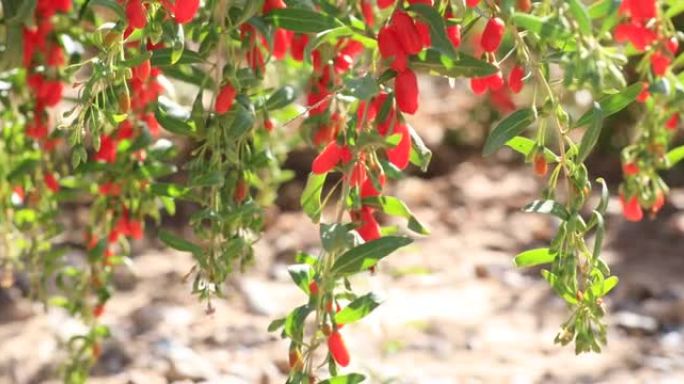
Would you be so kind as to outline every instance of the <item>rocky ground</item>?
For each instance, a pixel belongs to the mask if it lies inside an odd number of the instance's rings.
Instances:
[[[512,256],[518,252],[545,244],[554,233],[554,222],[546,217],[520,213],[519,208],[537,195],[540,181],[526,168],[510,164],[511,153],[493,161],[453,149],[438,149],[429,179],[410,177],[391,187],[389,193],[403,198],[433,233],[383,261],[376,276],[363,275],[352,280],[356,290],[380,292],[386,302],[363,321],[342,330],[352,353],[351,370],[365,372],[369,383],[684,383],[684,189],[675,189],[666,209],[655,221],[635,224],[622,221],[617,200],[610,203],[605,254],[621,283],[608,298],[609,345],[602,354],[574,355],[572,348],[555,346],[552,339],[567,313],[564,303],[554,296],[537,271],[519,271],[512,266]],[[286,375],[287,343],[265,330],[270,321],[307,299],[290,281],[286,268],[297,249],[316,251],[316,229],[300,212],[286,210],[277,214],[257,247],[255,268],[227,283],[225,300],[215,302],[216,313],[207,316],[182,279],[193,263],[189,255],[154,247],[138,247],[132,267],[117,270],[117,290],[101,320],[112,328],[113,335],[104,345],[102,358],[95,368],[90,383],[142,384],[203,382],[208,383],[283,383]],[[58,310],[46,311],[27,302],[16,289],[0,296],[0,383],[52,383],[61,357],[59,343],[83,327]],[[440,141],[443,131],[431,132],[431,119],[423,119],[423,134],[437,136],[428,141]],[[296,196],[301,183],[284,187],[282,194]],[[428,106],[429,114],[437,120],[444,111]]]

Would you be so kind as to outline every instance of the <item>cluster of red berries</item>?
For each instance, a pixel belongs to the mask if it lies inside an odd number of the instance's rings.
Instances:
[[[199,6],[199,0],[160,0],[161,4],[168,14],[177,24],[185,24],[191,21],[197,13]],[[125,38],[135,29],[143,29],[147,24],[147,12],[143,0],[118,0],[120,4],[125,5],[125,11],[128,23],[128,27]]]
[[[621,5],[619,11],[623,21],[616,26],[613,32],[617,42],[629,42],[638,51],[646,53],[650,63],[650,74],[646,77],[659,78],[666,76],[671,64],[679,49],[679,43],[676,36],[668,36],[662,32],[662,27],[658,20],[659,13],[657,0],[624,0]],[[631,221],[641,221],[644,215],[643,209],[648,209],[652,214],[656,214],[663,206],[665,202],[665,187],[661,186],[657,182],[647,183],[642,180],[642,169],[649,168],[654,159],[640,159],[631,154],[623,162],[623,172],[626,180],[621,187],[620,198],[624,217]],[[663,124],[667,131],[674,132],[679,125],[680,117],[679,112],[675,112],[664,119]],[[651,98],[649,81],[643,81],[642,90],[637,99],[640,103],[645,103]],[[653,143],[648,145],[653,156],[660,158],[663,154],[663,144]]]
[[[33,112],[33,121],[27,124],[25,131],[27,136],[39,142],[42,148],[49,153],[55,149],[59,140],[49,138],[49,132],[50,119],[47,109],[55,106],[62,100],[63,84],[59,77],[58,68],[66,63],[64,52],[54,32],[53,15],[70,11],[72,7],[72,0],[39,0],[34,11],[35,27],[23,27],[23,64],[27,71],[27,84],[35,101]],[[57,175],[51,171],[45,170],[43,180],[48,189],[53,192],[58,192],[60,188]],[[21,191],[23,196],[23,188],[16,188]]]

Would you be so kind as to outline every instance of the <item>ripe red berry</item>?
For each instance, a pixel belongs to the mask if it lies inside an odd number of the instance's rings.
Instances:
[[[637,101],[642,103],[646,102],[650,95],[649,88],[649,84],[643,81],[642,85],[642,89],[640,93],[637,97]]]
[[[364,19],[367,25],[372,27],[374,24],[374,14],[373,7],[370,1],[371,0],[361,0],[361,8]]]
[[[333,358],[340,366],[345,367],[350,363],[350,357],[347,348],[341,335],[338,330],[334,330],[328,338],[328,348],[330,353]]]
[[[474,77],[470,79],[470,87],[472,91],[475,95],[481,95],[485,93],[487,89],[487,84],[484,80],[484,78],[478,77]]]
[[[308,35],[304,34],[295,34],[291,41],[290,49],[290,53],[293,59],[297,61],[303,61],[303,57],[306,45],[307,45],[309,40]]]
[[[384,186],[386,182],[386,177],[384,173],[380,173],[377,180],[381,190],[376,189],[375,184],[374,186],[372,178],[367,178],[365,182],[361,185],[360,194],[361,198],[374,197],[380,195],[381,191]]]
[[[395,92],[397,104],[400,111],[409,114],[413,114],[417,111],[418,105],[418,98],[419,92],[417,78],[414,72],[408,69],[398,74],[395,80]]]
[[[475,7],[479,4],[480,0],[466,0],[466,5],[469,7]]]
[[[380,9],[384,9],[391,6],[395,4],[396,0],[377,0],[377,4]]]
[[[359,213],[359,219],[361,224],[356,230],[363,239],[367,242],[377,239],[381,237],[380,228],[378,223],[373,214],[373,208],[364,205]]]
[[[680,119],[680,115],[677,113],[675,113],[667,120],[666,124],[666,128],[670,130],[676,130],[679,124]]]
[[[508,83],[509,87],[512,92],[517,94],[522,90],[523,86],[523,78],[525,73],[523,68],[521,66],[515,65],[509,74]]]
[[[406,68],[408,63],[406,58],[407,54],[399,41],[399,36],[394,30],[394,29],[384,25],[380,30],[377,36],[380,53],[383,58],[393,58],[392,68],[399,72],[404,71]]]
[[[273,46],[273,50],[272,54],[276,59],[280,60],[284,58],[290,47],[291,41],[292,43],[293,32],[286,30],[282,28],[276,28],[274,34]]]
[[[643,219],[643,212],[636,195],[629,198],[626,198],[621,192],[620,197],[620,201],[622,206],[623,212],[623,216],[629,221],[637,222]]]
[[[174,18],[177,23],[182,24],[187,23],[192,20],[195,16],[199,7],[199,0],[175,0]]]
[[[480,44],[483,51],[488,52],[495,52],[499,47],[503,37],[505,31],[505,27],[504,23],[501,19],[497,17],[489,20],[482,34]]]
[[[50,189],[52,192],[57,193],[60,189],[60,185],[57,180],[55,176],[50,172],[46,172],[44,175],[44,182],[48,189]]]
[[[627,176],[633,176],[639,173],[639,169],[638,165],[632,162],[628,162],[623,165],[623,173]]]
[[[666,41],[666,46],[669,52],[676,56],[677,53],[679,48],[679,44],[678,40],[676,36],[672,37]]]
[[[116,160],[117,148],[118,142],[110,136],[104,134],[100,136],[100,147],[94,157],[95,161],[101,161],[107,163],[114,163]]]
[[[534,155],[533,163],[534,167],[534,171],[536,175],[542,177],[546,175],[548,171],[548,164],[546,161],[543,151],[541,151]]]
[[[655,76],[663,76],[667,71],[672,60],[667,56],[658,51],[657,51],[652,54],[650,61],[651,61],[651,67],[653,72]]]
[[[236,186],[233,195],[233,201],[238,204],[242,203],[245,199],[247,195],[249,189],[247,184],[243,178],[241,177],[236,184]]]
[[[132,68],[132,73],[134,78],[138,79],[139,81],[144,82],[149,78],[151,71],[151,63],[149,59],[136,66]]]
[[[309,291],[312,296],[314,296],[318,295],[319,291],[319,288],[317,282],[314,280],[312,280],[309,284]]]
[[[216,98],[214,111],[218,114],[224,114],[230,110],[234,102],[236,94],[235,88],[229,83],[221,88]]]
[[[128,0],[126,7],[126,14],[128,22],[131,27],[135,29],[140,29],[144,28],[147,22],[146,15],[146,11],[143,5],[141,0]]]
[[[401,123],[396,123],[393,133],[402,135],[400,142],[393,148],[386,149],[386,154],[390,162],[400,169],[406,168],[409,162],[411,146],[411,138],[407,126]]]
[[[446,28],[447,37],[448,37],[454,48],[458,48],[460,46],[461,42],[461,29],[460,25],[448,25]]]
[[[414,21],[409,14],[403,11],[395,11],[392,16],[390,23],[390,27],[394,30],[398,38],[398,40],[406,53],[410,54],[416,54],[422,51],[423,45],[420,34]]]
[[[263,5],[262,10],[263,13],[266,14],[270,12],[271,10],[275,9],[279,9],[286,8],[286,3],[282,0],[266,0]]]
[[[326,173],[333,169],[341,160],[344,164],[351,160],[351,153],[347,146],[340,146],[337,142],[333,141],[328,144],[314,160],[312,164],[312,172],[316,174],[321,174]]]
[[[351,172],[349,176],[349,182],[350,186],[355,187],[362,185],[367,179],[367,173],[366,166],[364,161],[360,159],[352,168]]]
[[[519,11],[524,12],[528,12],[531,8],[532,7],[531,0],[518,0],[517,3],[517,7]]]
[[[104,312],[104,308],[105,310],[104,304],[97,304],[93,309],[93,316],[97,318],[101,317]]]

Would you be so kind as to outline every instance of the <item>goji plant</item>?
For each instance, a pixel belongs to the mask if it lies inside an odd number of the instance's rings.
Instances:
[[[463,81],[477,98],[485,96],[501,117],[486,138],[482,153],[489,157],[505,145],[520,153],[545,184],[539,198],[522,210],[555,216],[558,228],[548,247],[524,251],[513,258],[517,267],[543,266],[542,276],[571,309],[555,340],[564,345],[574,341],[576,353],[600,350],[606,339],[603,298],[618,282],[600,256],[609,191],[602,179],[592,180],[585,162],[599,140],[607,118],[629,107],[638,118],[621,156],[624,180],[617,191],[626,220],[641,221],[645,210],[655,215],[665,203],[669,188],[658,174],[684,159],[684,145],[670,149],[680,127],[684,89],[679,39],[672,19],[684,12],[684,2],[673,0],[465,0],[2,0],[0,83],[0,205],[2,285],[12,285],[14,273],[27,272],[35,299],[64,308],[90,326],[90,331],[65,343],[70,356],[62,368],[65,383],[84,383],[109,329],[98,322],[112,293],[112,268],[128,261],[131,240],[141,239],[146,229],[161,226],[162,210],[172,216],[179,200],[195,207],[188,223],[193,235],[185,237],[164,229],[154,231],[166,246],[193,254],[195,265],[188,273],[194,292],[210,311],[230,273],[249,266],[264,223],[264,209],[273,203],[278,185],[294,176],[281,166],[288,152],[306,146],[318,151],[300,199],[302,209],[319,228],[320,253],[298,253],[288,272],[309,300],[269,326],[289,341],[290,383],[359,383],[365,376],[345,371],[355,355],[345,345],[346,326],[360,320],[381,304],[376,294],[354,291],[349,277],[375,270],[380,260],[412,242],[407,232],[425,236],[430,233],[402,200],[384,193],[386,184],[400,178],[410,164],[426,171],[432,154],[405,117],[416,113],[424,102],[419,96],[419,74]],[[82,263],[66,258],[70,245],[62,239],[72,231],[59,217],[75,203],[86,204],[90,215],[78,240],[87,255]],[[403,217],[407,228],[381,227],[378,218],[384,215]],[[580,114],[572,95],[595,100]],[[589,204],[596,186],[598,201]]]

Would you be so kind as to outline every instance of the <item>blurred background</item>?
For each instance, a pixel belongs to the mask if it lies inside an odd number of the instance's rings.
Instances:
[[[526,249],[544,246],[554,234],[556,222],[548,217],[520,212],[520,207],[537,197],[544,183],[519,156],[506,148],[486,160],[479,154],[484,135],[501,115],[491,104],[505,111],[511,106],[496,101],[496,95],[473,97],[464,81],[449,84],[446,80],[421,78],[421,109],[410,121],[433,151],[433,161],[427,173],[415,172],[388,188],[388,193],[402,198],[433,233],[381,262],[376,275],[362,274],[352,282],[358,292],[376,291],[386,302],[365,319],[342,330],[352,355],[350,370],[364,372],[370,383],[684,383],[684,175],[679,167],[666,177],[672,189],[666,206],[658,217],[635,224],[623,221],[617,198],[610,203],[604,254],[621,283],[608,297],[609,344],[603,353],[575,356],[573,347],[554,346],[553,338],[569,312],[540,276],[538,269],[518,270],[512,264],[513,255]],[[286,269],[299,249],[315,253],[318,247],[317,228],[299,210],[298,201],[314,151],[292,152],[284,166],[298,175],[280,188],[276,206],[269,209],[266,231],[256,250],[256,264],[244,274],[235,274],[225,287],[226,299],[214,301],[215,312],[207,315],[184,279],[193,263],[190,255],[164,249],[150,232],[147,239],[133,244],[132,265],[118,267],[115,278],[116,291],[101,320],[113,330],[89,382],[145,384],[168,383],[283,383],[287,375],[287,343],[266,331],[269,322],[306,301],[306,297],[291,281]],[[59,309],[46,310],[28,298],[26,279],[19,278],[14,287],[0,291],[0,383],[55,383],[61,359],[60,344],[84,328]],[[593,178],[606,177],[614,194],[620,178],[619,148],[627,142],[638,105],[608,120],[599,149],[588,162]],[[192,209],[180,206],[176,217],[164,219],[167,227],[182,233]],[[579,110],[589,101],[577,99]]]

